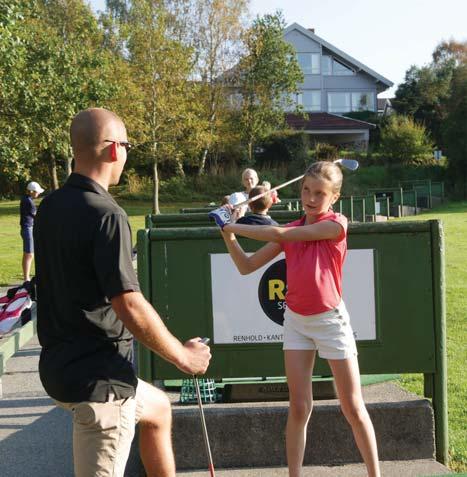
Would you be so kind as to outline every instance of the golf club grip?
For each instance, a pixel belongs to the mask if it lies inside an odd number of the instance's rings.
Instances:
[[[210,338],[206,337],[202,338],[198,341],[206,345],[208,345],[210,341]]]
[[[255,196],[239,203],[233,206],[234,209],[241,207],[241,206],[246,205],[258,199],[259,199],[272,192],[282,188],[303,178],[304,174],[301,175],[271,189]]]

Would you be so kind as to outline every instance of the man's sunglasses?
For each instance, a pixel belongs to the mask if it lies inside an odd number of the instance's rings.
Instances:
[[[127,152],[134,146],[132,144],[126,141],[107,140],[106,140],[103,141],[106,142],[115,143],[125,148]]]

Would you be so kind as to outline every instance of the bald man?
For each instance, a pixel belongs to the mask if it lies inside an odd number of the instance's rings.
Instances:
[[[163,391],[137,379],[132,365],[133,335],[147,347],[188,374],[203,374],[207,369],[211,355],[208,347],[195,338],[183,344],[169,332],[154,309],[142,296],[131,260],[131,233],[127,216],[108,192],[108,186],[118,184],[130,148],[125,127],[119,116],[105,109],[93,108],[81,112],[73,119],[70,132],[76,167],[64,186],[43,200],[38,210],[34,232],[36,244],[36,271],[38,294],[38,335],[42,347],[39,370],[44,388],[59,406],[73,412],[73,447],[75,475],[79,477],[123,477],[136,425],[139,421],[141,458],[148,476],[175,477],[175,467],[171,441],[171,412],[169,400]]]

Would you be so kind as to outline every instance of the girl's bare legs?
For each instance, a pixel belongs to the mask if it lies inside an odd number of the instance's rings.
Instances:
[[[328,360],[330,366],[335,380],[336,388],[342,411],[350,425],[358,448],[366,465],[369,477],[380,477],[380,473],[376,440],[373,426],[363,400],[361,390],[359,368],[357,358],[358,357],[354,356],[350,358],[341,360]]]
[[[285,360],[285,366],[289,391],[289,397],[290,401],[286,431],[286,445],[287,459],[290,477],[299,477],[303,461],[306,439],[306,432],[307,426],[312,410],[312,394],[311,379],[316,352],[307,350],[284,350]]]

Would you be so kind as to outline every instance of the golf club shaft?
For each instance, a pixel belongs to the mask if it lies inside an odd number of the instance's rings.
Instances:
[[[193,379],[194,381],[197,398],[200,414],[202,426],[204,442],[208,459],[208,464],[211,477],[215,477],[213,461],[209,441],[205,419],[201,396],[198,379],[196,375],[193,375]]]
[[[234,209],[241,207],[261,198],[270,193],[277,190],[282,188],[299,180],[303,178],[304,174],[301,175],[271,189],[255,196],[239,203],[233,206]],[[358,167],[358,161],[350,159],[338,159],[332,162],[338,163],[345,168],[352,170],[356,170]]]
[[[282,188],[299,180],[303,178],[304,174],[301,175],[284,183],[279,185],[253,197],[239,203],[233,206],[234,210],[235,209],[248,204],[263,197],[272,192]]]

